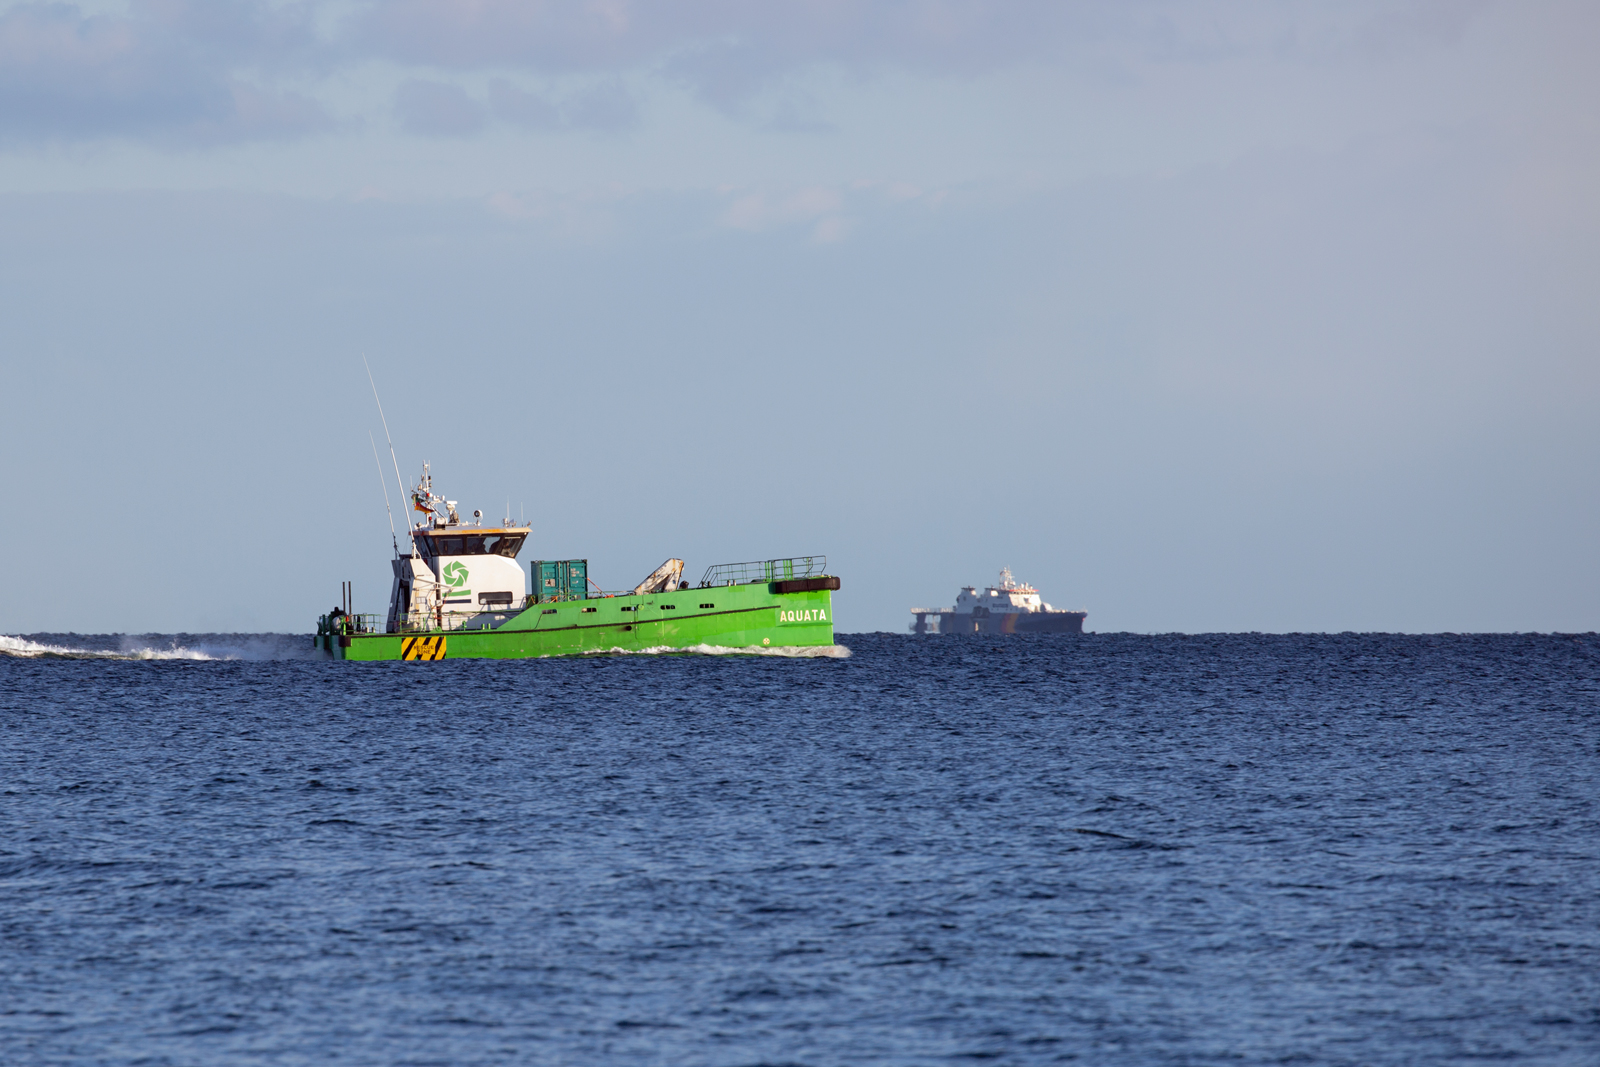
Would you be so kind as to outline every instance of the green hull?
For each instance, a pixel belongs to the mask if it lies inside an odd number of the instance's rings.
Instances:
[[[760,582],[740,585],[681,589],[669,593],[536,603],[494,628],[406,633],[317,633],[316,645],[337,658],[366,661],[459,658],[525,658],[616,651],[688,649],[698,646],[749,649],[833,646],[834,638],[830,589],[779,594],[779,583]]]

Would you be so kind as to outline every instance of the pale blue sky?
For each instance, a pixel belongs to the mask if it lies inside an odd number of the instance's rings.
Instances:
[[[383,607],[389,537],[366,434],[379,431],[360,357],[377,372],[406,478],[427,458],[447,495],[492,514],[525,505],[536,532],[528,557],[585,556],[604,585],[631,585],[669,554],[701,568],[725,560],[825,551],[842,577],[840,629],[904,629],[910,605],[938,605],[1006,565],[1101,630],[1591,630],[1599,627],[1600,300],[1600,14],[1589,4],[1373,3],[579,2],[211,3],[0,4],[0,435],[18,517],[0,537],[17,575],[0,605],[0,631],[305,630],[350,578],[364,611]]]

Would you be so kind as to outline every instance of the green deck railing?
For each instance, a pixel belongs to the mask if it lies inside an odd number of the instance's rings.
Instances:
[[[384,632],[384,617],[374,614],[339,614],[319,616],[317,634],[320,636],[328,634],[352,635]]]
[[[705,587],[757,583],[820,576],[826,573],[827,556],[805,556],[739,563],[719,564],[708,568],[699,586]]]

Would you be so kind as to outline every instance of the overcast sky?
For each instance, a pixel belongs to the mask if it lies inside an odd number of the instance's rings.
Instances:
[[[1600,7],[1582,3],[1321,3],[632,0],[425,0],[309,2],[0,2],[0,431],[12,513],[0,541],[12,569],[0,631],[308,630],[352,579],[360,610],[384,610],[391,542],[369,434],[384,442],[361,360],[372,362],[408,483],[427,459],[444,494],[499,519],[507,506],[535,526],[526,559],[583,557],[605,587],[631,586],[671,554],[697,574],[714,562],[825,552],[839,576],[838,629],[905,629],[911,606],[938,606],[1008,565],[1057,606],[1088,609],[1090,630],[1597,630],[1600,619]]]

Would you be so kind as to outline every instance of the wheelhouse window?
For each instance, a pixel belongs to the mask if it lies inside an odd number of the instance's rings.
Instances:
[[[520,550],[526,535],[520,534],[474,534],[424,535],[417,538],[418,549],[424,558],[431,559],[441,556],[483,555],[494,554],[513,559]]]
[[[489,536],[486,540],[486,552],[512,558],[518,554],[525,538],[524,534],[504,534],[495,536]]]

